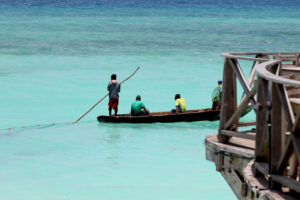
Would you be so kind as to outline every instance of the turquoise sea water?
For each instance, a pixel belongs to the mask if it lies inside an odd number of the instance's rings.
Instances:
[[[137,94],[141,95],[144,102],[151,111],[163,111],[172,109],[174,105],[174,93],[180,93],[186,100],[188,109],[206,108],[211,106],[211,92],[217,80],[222,77],[223,58],[218,55],[222,52],[280,51],[298,51],[300,28],[300,6],[279,6],[273,5],[247,6],[199,5],[194,6],[140,6],[136,7],[111,5],[82,7],[78,6],[45,6],[9,5],[0,6],[0,132],[0,199],[161,199],[236,199],[230,189],[212,163],[205,160],[205,150],[203,142],[206,134],[216,132],[219,122],[202,122],[167,124],[130,125],[126,124],[99,124],[95,117],[100,114],[107,114],[107,99],[99,105],[78,124],[21,128],[39,124],[63,123],[74,121],[106,94],[106,86],[112,73],[117,73],[119,81],[124,79],[134,71],[137,66],[141,67],[137,74],[121,87],[119,113],[128,113],[132,102]],[[254,115],[248,115],[245,120],[252,120]]]

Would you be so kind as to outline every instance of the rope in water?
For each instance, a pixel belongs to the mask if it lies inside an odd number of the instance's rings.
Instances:
[[[74,122],[55,123],[45,124],[39,124],[27,126],[16,127],[4,129],[0,129],[1,130],[8,130],[29,128],[38,127],[42,128],[47,127],[61,125],[65,124],[66,125],[74,124],[78,122],[80,120],[87,114],[103,100],[109,95],[107,94],[101,99],[87,111],[87,112]],[[120,81],[120,85],[122,84],[133,76],[140,68],[141,67],[137,67],[137,69],[129,76],[121,82]]]
[[[54,123],[45,124],[41,124],[29,125],[24,126],[26,125],[23,125],[19,127],[9,127],[11,128],[0,129],[1,130],[12,130],[19,129],[32,128],[36,127],[43,128],[54,126],[63,125],[69,125],[74,123],[70,122],[56,123],[52,122]]]
[[[52,123],[43,124],[27,125],[18,126],[14,127],[6,128],[0,128],[0,131],[10,130],[8,131],[15,130],[19,130],[29,128],[45,128],[57,126],[64,125],[72,125],[76,123],[72,122],[60,122],[56,123],[52,122]],[[83,121],[86,122],[93,122],[96,120],[89,120],[87,121]]]

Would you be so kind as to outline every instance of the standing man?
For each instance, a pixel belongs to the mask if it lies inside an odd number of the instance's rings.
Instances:
[[[212,110],[220,110],[221,106],[221,102],[222,88],[222,80],[218,80],[218,84],[214,89],[212,95]]]
[[[107,90],[109,91],[109,101],[108,106],[109,114],[111,117],[111,112],[113,108],[115,112],[115,116],[117,115],[118,109],[119,97],[120,87],[120,83],[115,79],[117,79],[117,75],[116,74],[112,74],[111,76],[111,80],[108,84]]]
[[[182,113],[186,112],[186,103],[184,99],[182,98],[181,98],[180,94],[176,94],[175,97],[175,103],[176,109],[172,109],[172,111],[170,112],[175,113]]]

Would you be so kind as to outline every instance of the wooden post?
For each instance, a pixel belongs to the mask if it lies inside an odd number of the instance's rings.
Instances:
[[[221,105],[220,120],[219,132],[218,137],[218,141],[222,143],[226,143],[229,141],[230,137],[221,134],[220,130],[224,129],[224,127],[226,123],[230,118],[233,113],[234,113],[237,106],[237,97],[236,80],[236,76],[231,65],[230,58],[225,58],[223,76],[223,88]],[[236,129],[232,127],[231,127],[230,126],[231,130]]]
[[[256,112],[256,140],[255,145],[256,143],[255,154],[255,163],[258,162],[266,162],[268,159],[268,142],[266,138],[267,138],[267,120],[266,122],[268,112],[267,111],[266,107],[262,107],[261,109]],[[260,105],[264,105],[264,85],[263,80],[262,78],[258,76],[257,81],[258,82],[257,101]]]
[[[216,158],[217,158],[216,161],[216,171],[221,172],[223,170],[224,160],[224,152],[219,152],[219,153]]]
[[[284,135],[283,128],[283,126],[284,128],[282,115],[283,115],[280,101],[277,88],[275,84],[273,82],[272,85],[272,101],[271,122],[271,156],[270,154],[271,160],[271,174],[278,174],[277,168],[279,163],[280,157],[282,153],[282,146],[283,144],[282,135]],[[281,185],[273,181],[271,183],[271,188],[274,189],[280,189]]]

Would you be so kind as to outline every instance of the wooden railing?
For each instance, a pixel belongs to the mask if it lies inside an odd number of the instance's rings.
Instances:
[[[238,137],[246,139],[255,140],[255,167],[257,176],[263,175],[269,181],[271,189],[282,189],[283,186],[289,189],[300,193],[300,183],[295,179],[299,178],[298,169],[300,157],[300,80],[299,53],[222,53],[225,58],[223,76],[223,89],[221,111],[218,139],[220,143],[227,143],[231,137]],[[256,122],[244,122],[245,126],[256,125],[255,134],[253,130],[246,131],[238,131],[238,127],[242,124],[239,122],[242,113],[248,105],[251,105],[256,114]],[[239,64],[239,60],[245,60],[253,62],[251,71],[247,81]],[[244,93],[238,106],[237,104],[237,79],[241,85]]]

